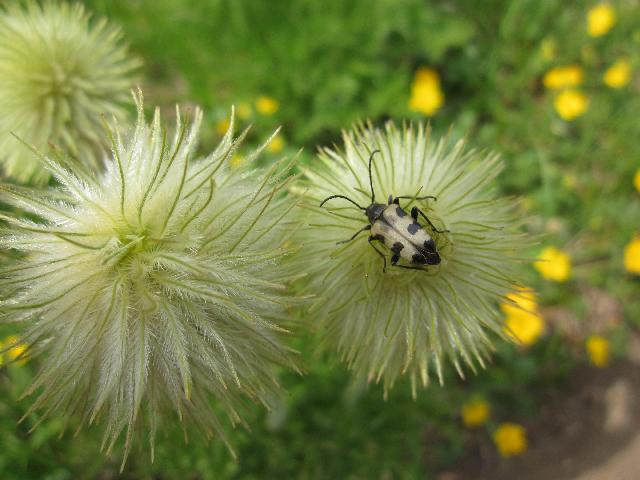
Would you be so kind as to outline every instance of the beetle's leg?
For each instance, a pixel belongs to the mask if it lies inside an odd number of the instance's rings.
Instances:
[[[388,204],[390,205],[394,202],[393,197],[393,195],[389,195],[388,200]]]
[[[394,198],[392,203],[397,204],[395,205],[399,205],[400,204],[399,199],[401,197],[396,197],[395,200]]]
[[[391,265],[393,266],[397,266],[397,262],[399,261],[400,257],[400,255],[396,253],[391,258]]]
[[[413,221],[417,221],[418,215],[419,214],[424,218],[433,230],[437,233],[447,233],[451,231],[449,230],[438,230],[433,224],[427,216],[418,208],[414,206],[411,211],[411,217],[415,220]]]
[[[372,242],[376,240],[381,241],[382,241],[380,237],[378,236],[369,236],[368,241],[371,246],[383,259],[383,273],[386,273],[386,257],[383,252],[380,251]]]
[[[351,238],[342,241],[336,242],[337,246],[339,244],[347,243],[353,240],[361,233],[365,231],[370,230],[372,226],[371,224],[368,224],[360,230],[355,233]]]

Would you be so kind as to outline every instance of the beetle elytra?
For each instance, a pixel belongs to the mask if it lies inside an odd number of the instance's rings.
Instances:
[[[441,260],[434,241],[432,237],[418,221],[419,215],[425,220],[433,231],[437,233],[445,233],[449,230],[438,230],[423,211],[414,205],[408,215],[400,205],[400,199],[407,199],[422,200],[429,199],[438,200],[433,196],[426,196],[418,197],[389,195],[388,204],[376,203],[372,177],[372,162],[374,155],[380,150],[375,150],[370,154],[368,166],[371,194],[371,202],[369,206],[363,207],[350,198],[344,195],[332,195],[321,201],[320,208],[329,200],[336,198],[345,199],[364,211],[370,222],[348,239],[337,244],[351,242],[362,232],[370,231],[368,241],[371,246],[383,259],[383,272],[386,272],[387,257],[373,242],[380,242],[392,252],[391,265],[401,268],[424,270],[423,266],[440,264]],[[407,261],[410,265],[403,265],[397,264],[401,258]]]

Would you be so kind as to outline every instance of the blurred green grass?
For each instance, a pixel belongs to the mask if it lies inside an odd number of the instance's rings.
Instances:
[[[616,91],[602,84],[602,74],[616,59],[628,57],[635,72],[640,65],[640,12],[633,2],[613,2],[618,21],[610,33],[594,39],[586,34],[585,17],[593,2],[509,1],[338,0],[281,2],[168,0],[119,2],[86,0],[87,8],[121,26],[134,52],[143,59],[147,105],[200,104],[206,111],[202,151],[209,150],[220,137],[215,126],[228,115],[232,104],[252,106],[248,117],[240,120],[241,126],[253,125],[250,142],[261,142],[279,125],[283,126],[284,149],[271,157],[303,148],[302,161],[311,163],[316,146],[338,142],[341,130],[360,120],[424,120],[407,106],[415,69],[425,65],[439,72],[445,103],[430,121],[436,132],[467,136],[475,146],[501,152],[506,167],[498,182],[503,193],[522,197],[531,232],[542,235],[541,245],[555,245],[572,255],[573,277],[564,284],[543,281],[531,267],[526,281],[538,291],[542,312],[561,311],[572,317],[586,334],[599,329],[611,336],[616,355],[624,355],[626,336],[640,324],[638,282],[623,271],[622,250],[638,230],[640,200],[631,180],[640,163],[639,85],[637,72],[629,85]],[[230,429],[231,442],[237,447],[237,463],[220,442],[207,443],[193,431],[186,445],[176,419],[167,419],[166,432],[160,435],[155,462],[151,465],[146,444],[133,453],[121,478],[253,479],[284,478],[427,478],[437,469],[456,464],[469,438],[459,419],[459,405],[476,393],[490,401],[495,421],[534,418],[545,393],[561,389],[576,364],[586,361],[581,338],[570,337],[550,316],[548,335],[528,350],[499,343],[493,365],[463,382],[447,370],[445,386],[432,385],[412,400],[408,384],[398,384],[385,402],[380,386],[355,384],[337,361],[314,354],[315,338],[307,337],[293,341],[304,354],[305,378],[283,373],[282,380],[286,393],[271,414],[248,404],[250,431]],[[39,418],[33,414],[17,426],[29,402],[17,400],[37,367],[34,361],[24,366],[12,365],[0,371],[0,478],[7,479],[41,478],[45,479],[118,478],[119,456],[102,458],[97,428],[74,435],[72,428],[59,440],[62,424],[51,420],[31,434],[27,431]],[[543,87],[541,78],[552,66],[580,64],[586,75],[581,89],[589,98],[588,111],[570,123],[561,119],[553,107],[554,93]],[[621,309],[623,322],[603,318],[597,326],[584,293],[594,288]],[[261,115],[255,108],[256,98],[266,95],[280,103],[274,115]]]

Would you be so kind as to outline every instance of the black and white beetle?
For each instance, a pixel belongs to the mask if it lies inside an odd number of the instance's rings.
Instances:
[[[328,197],[321,202],[320,207],[333,198],[342,198],[352,203],[365,212],[370,223],[357,232],[349,239],[337,243],[340,244],[352,241],[361,233],[365,231],[371,231],[368,241],[371,246],[384,260],[383,272],[386,272],[386,255],[373,244],[374,241],[380,241],[393,252],[391,259],[391,264],[400,268],[423,270],[422,266],[440,264],[441,259],[433,239],[418,222],[418,215],[422,216],[434,232],[444,233],[449,230],[438,230],[424,213],[415,206],[411,209],[410,216],[400,207],[399,199],[412,199],[417,200],[432,199],[437,200],[432,196],[415,197],[407,196],[389,197],[387,205],[375,202],[375,196],[372,178],[372,159],[379,150],[374,150],[369,157],[369,176],[371,191],[371,203],[366,209],[345,195],[333,195]],[[397,265],[401,257],[409,262],[411,266]]]

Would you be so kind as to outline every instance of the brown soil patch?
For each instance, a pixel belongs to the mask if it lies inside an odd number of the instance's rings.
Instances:
[[[466,449],[466,454],[455,470],[441,473],[438,480],[565,480],[581,478],[585,480],[622,480],[640,478],[640,471],[624,473],[640,463],[640,369],[627,361],[605,369],[583,367],[574,373],[566,391],[542,399],[543,406],[536,420],[524,424],[528,431],[529,449],[523,456],[511,459],[504,459],[499,456],[486,434],[474,434]]]

